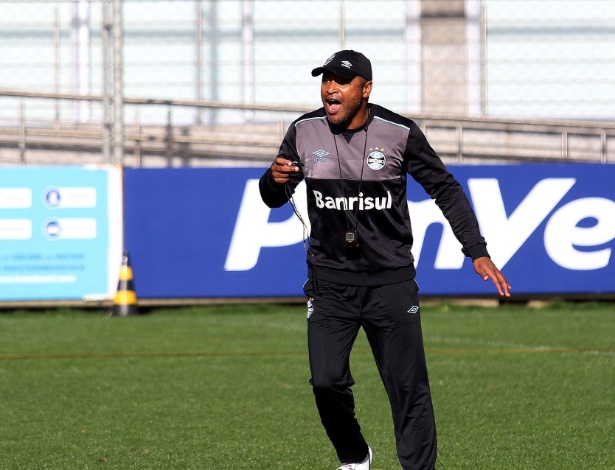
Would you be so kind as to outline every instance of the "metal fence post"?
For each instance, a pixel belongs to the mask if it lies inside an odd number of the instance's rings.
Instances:
[[[202,0],[195,0],[195,45],[196,59],[195,63],[196,71],[195,77],[196,95],[195,99],[198,101],[203,101],[203,23]],[[198,107],[194,110],[196,111],[195,120],[198,125],[202,124],[203,120],[203,107]]]
[[[124,138],[123,94],[123,32],[122,9],[122,0],[113,0],[113,99],[113,161],[117,164],[123,164]]]
[[[111,52],[110,33],[112,26],[110,22],[109,7],[109,0],[102,0],[102,57],[103,61],[102,80],[102,101],[103,108],[102,145],[103,161],[108,164],[112,162],[112,128],[113,124],[112,119],[113,109],[112,109],[110,85],[112,81],[111,72],[112,68],[110,56]]]
[[[54,66],[54,87],[56,95],[60,93],[61,69],[61,60],[60,49],[61,43],[59,11],[57,5],[55,9],[53,32]],[[55,121],[54,125],[56,128],[60,127],[60,106],[61,100],[55,100]]]
[[[135,165],[140,168],[141,164],[141,143],[140,136],[141,132],[140,113],[140,109],[138,106],[135,112],[135,118],[134,131],[136,135],[135,140],[134,149]]]
[[[459,124],[456,128],[457,150],[457,159],[458,163],[462,163],[463,161],[463,126]]]
[[[172,114],[172,107],[169,105],[167,113],[166,138],[166,152],[167,162],[168,166],[172,166],[173,160],[173,137]]]
[[[22,165],[26,164],[26,134],[25,111],[25,104],[23,98],[20,102],[20,131],[19,144],[18,142],[20,153],[20,161]]]
[[[243,70],[242,74],[243,85],[242,89],[243,97],[243,104],[253,104],[255,97],[255,85],[254,28],[254,7],[253,0],[243,0],[242,5],[242,54]],[[254,112],[250,110],[244,110],[244,120],[250,123],[254,118]]]
[[[346,34],[345,27],[345,5],[344,0],[340,0],[339,8],[340,10],[339,16],[338,37],[340,51],[345,49],[345,38]]]
[[[561,153],[562,159],[566,160],[569,158],[568,137],[568,132],[566,131],[562,131],[562,155]]]

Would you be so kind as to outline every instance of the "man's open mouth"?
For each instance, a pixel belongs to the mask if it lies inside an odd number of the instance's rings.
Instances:
[[[327,99],[326,98],[325,103],[326,110],[328,114],[336,114],[339,110],[341,106],[341,102],[339,100],[331,99]]]

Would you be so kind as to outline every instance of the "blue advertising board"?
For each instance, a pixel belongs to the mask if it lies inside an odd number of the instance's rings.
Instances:
[[[303,227],[289,206],[271,210],[262,203],[258,191],[258,180],[265,168],[221,168],[217,169],[125,169],[125,245],[131,257],[137,295],[141,298],[173,298],[274,297],[301,296],[306,274]],[[526,164],[520,165],[466,166],[450,165],[449,169],[463,186],[476,212],[491,255],[513,286],[513,294],[534,295],[615,294],[615,261],[612,255],[615,244],[615,165],[591,164]],[[473,271],[472,263],[462,255],[459,245],[435,204],[413,180],[408,181],[408,197],[415,241],[413,251],[417,261],[417,280],[424,295],[451,296],[496,295],[492,282],[483,282]],[[295,201],[305,220],[305,187],[297,189]]]
[[[37,167],[5,167],[0,172],[0,300],[102,300],[111,298],[116,289],[121,256],[122,232],[122,193],[120,168],[43,166]]]

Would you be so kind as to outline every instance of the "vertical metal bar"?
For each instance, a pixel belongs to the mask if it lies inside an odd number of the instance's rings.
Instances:
[[[601,134],[601,145],[602,149],[601,162],[603,163],[607,163],[608,161],[608,146],[606,129],[602,129]]]
[[[481,0],[481,16],[480,20],[481,24],[481,63],[482,67],[481,82],[482,80],[481,87],[482,92],[481,101],[481,113],[484,117],[488,115],[488,56],[487,39],[488,41],[487,32],[487,0]]]
[[[90,48],[90,31],[89,26],[90,4],[89,0],[73,0],[73,12],[71,28],[71,35],[73,48],[74,60],[73,81],[74,79],[74,92],[78,94],[90,94],[91,88],[91,82],[90,71],[91,67]],[[85,119],[89,119],[91,108],[89,101],[85,100],[75,101],[74,109],[76,121],[80,122]]]
[[[243,0],[242,5],[242,41],[243,81],[243,104],[254,104],[254,99],[255,76],[254,69],[255,65],[254,54],[254,7],[253,0]],[[254,116],[254,111],[246,110],[244,113],[244,120],[251,121]]]
[[[218,58],[220,54],[220,43],[222,35],[220,34],[218,26],[218,0],[210,0],[204,6],[204,12],[203,16],[204,24],[204,29],[208,43],[207,82],[209,83],[208,90],[208,98],[214,101],[219,100],[219,64]],[[215,108],[209,108],[206,113],[208,125],[215,125],[218,117],[218,110]]]
[[[344,0],[340,0],[340,11],[339,18],[338,37],[340,50],[345,50],[345,20],[346,22],[345,15],[345,4]]]
[[[80,12],[81,21],[79,27],[79,33],[81,40],[80,54],[82,57],[82,61],[80,73],[81,77],[80,81],[81,89],[80,93],[90,95],[91,93],[91,45],[90,22],[90,0],[80,1]],[[87,100],[81,100],[82,118],[89,121],[91,118],[91,102]]]
[[[482,57],[482,34],[481,23],[482,17],[481,0],[465,0],[465,33],[466,69],[465,112],[470,115],[480,115],[482,112],[482,65],[481,61]]]
[[[457,159],[458,163],[462,163],[463,161],[463,127],[460,123],[456,128],[457,150]]]
[[[195,63],[196,71],[195,83],[196,91],[196,100],[201,101],[203,100],[203,25],[202,4],[202,0],[195,0],[195,43],[196,59]],[[199,106],[196,109],[196,123],[200,125],[203,121],[203,108]]]
[[[23,98],[20,102],[20,130],[19,139],[20,161],[21,165],[26,165],[26,128],[25,107],[25,103]]]
[[[78,52],[79,45],[78,40],[79,40],[78,29],[78,20],[79,16],[78,0],[73,0],[73,4],[71,21],[70,38],[72,53],[72,92],[76,94],[79,93],[79,81],[80,77],[79,72],[80,64],[79,62],[80,56]],[[74,101],[72,105],[73,107],[73,118],[76,122],[80,120],[79,112],[80,112],[79,101]]]
[[[124,126],[123,103],[123,32],[122,9],[122,0],[113,0],[113,161],[117,164],[123,164],[124,142]]]
[[[109,7],[110,5],[110,0],[102,0],[102,60],[103,64],[102,76],[103,120],[103,138],[102,147],[103,161],[109,165],[112,161],[112,113],[111,92],[110,87],[112,79],[111,74],[112,69],[110,32],[111,28]]]
[[[60,52],[60,24],[58,7],[56,6],[55,10],[53,31],[54,55],[54,90],[56,94],[60,94],[60,84],[61,78],[60,73],[61,69],[60,64],[61,59]],[[55,107],[54,126],[59,128],[60,116],[60,100],[55,99]]]
[[[406,19],[404,35],[406,44],[406,77],[407,89],[406,108],[407,112],[416,111],[421,110],[421,85],[420,81],[421,75],[421,27],[420,23],[421,9],[420,0],[406,0]]]
[[[561,152],[562,159],[567,159],[569,158],[568,137],[568,132],[566,131],[562,131],[562,144],[561,142],[562,150],[562,154]]]
[[[172,166],[173,160],[173,145],[174,147],[173,138],[172,115],[172,107],[169,105],[167,113],[166,138],[166,150],[167,164],[169,167]]]
[[[135,138],[134,154],[135,160],[135,165],[140,168],[142,163],[141,158],[141,142],[140,137],[141,133],[140,116],[140,109],[138,106],[135,112],[135,120],[134,129],[136,137]]]

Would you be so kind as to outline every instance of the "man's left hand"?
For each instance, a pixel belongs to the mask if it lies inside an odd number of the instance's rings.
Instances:
[[[481,257],[474,260],[473,263],[475,271],[486,281],[492,279],[500,295],[503,296],[510,297],[510,293],[511,287],[507,280],[495,265],[489,257]]]

